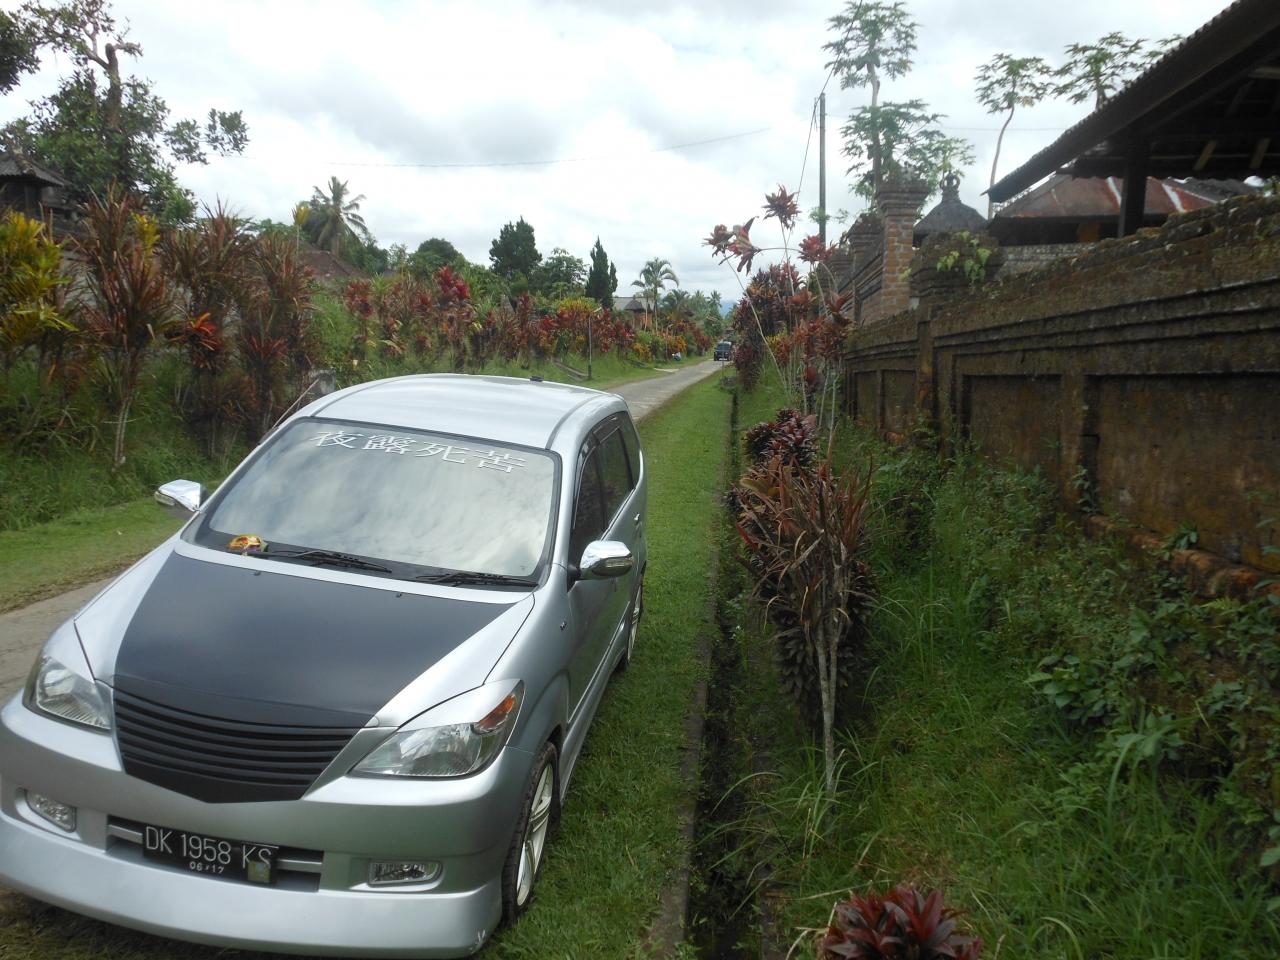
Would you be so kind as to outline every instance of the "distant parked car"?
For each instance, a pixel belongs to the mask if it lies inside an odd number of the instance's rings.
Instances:
[[[0,883],[72,910],[160,935],[245,949],[348,956],[453,957],[469,955],[529,905],[584,737],[614,669],[632,658],[641,611],[646,552],[646,469],[626,403],[616,395],[551,383],[448,375],[403,377],[355,386],[309,404],[268,437],[210,497],[191,480],[164,484],[156,498],[190,520],[53,633],[37,659],[26,688],[0,710]]]
[[[714,361],[731,361],[733,353],[733,343],[727,340],[722,340],[716,346],[714,352]]]

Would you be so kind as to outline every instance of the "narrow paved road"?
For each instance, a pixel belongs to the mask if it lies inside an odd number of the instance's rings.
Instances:
[[[0,699],[6,699],[22,685],[38,650],[55,628],[72,615],[109,582],[109,578],[88,584],[68,592],[11,612],[0,615]],[[635,419],[640,420],[689,386],[714,374],[721,368],[721,364],[708,360],[657,377],[623,384],[612,391],[626,398]]]
[[[658,377],[624,384],[612,390],[626,400],[634,418],[639,421],[689,386],[717,372],[723,365],[711,360],[707,360]]]

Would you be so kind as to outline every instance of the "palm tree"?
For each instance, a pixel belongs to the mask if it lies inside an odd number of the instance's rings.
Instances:
[[[656,319],[657,306],[662,292],[668,282],[675,286],[680,282],[668,260],[660,258],[653,258],[646,262],[640,273],[639,278],[631,284],[642,290],[649,314]]]
[[[692,298],[688,292],[677,286],[662,298],[662,307],[671,313],[679,314],[690,313]]]
[[[313,188],[313,196],[309,204],[310,209],[306,219],[307,228],[317,246],[328,250],[335,256],[339,256],[347,240],[359,242],[368,235],[368,229],[358,211],[364,195],[348,198],[348,184],[332,175],[327,185],[327,192],[318,187]]]

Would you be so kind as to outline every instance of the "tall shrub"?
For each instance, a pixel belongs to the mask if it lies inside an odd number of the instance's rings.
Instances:
[[[738,529],[746,548],[747,565],[753,577],[753,597],[766,608],[780,643],[798,643],[816,677],[821,710],[825,781],[828,791],[835,791],[834,724],[842,654],[849,634],[863,632],[874,591],[873,578],[863,556],[870,475],[843,479],[836,474],[829,456],[808,471],[776,455],[741,480]]]
[[[98,351],[100,379],[115,413],[113,461],[117,468],[125,462],[125,442],[128,420],[145,357],[158,338],[173,328],[173,317],[169,289],[157,250],[158,227],[141,211],[138,201],[111,189],[104,200],[87,205],[83,234],[74,242],[85,268],[85,290],[82,306],[87,335]]]
[[[178,315],[172,338],[183,348],[189,365],[190,385],[185,406],[191,419],[202,429],[211,453],[218,449],[219,428],[233,413],[231,399],[235,391],[226,374],[231,354],[231,332],[237,320],[240,306],[252,295],[255,281],[253,268],[254,238],[247,233],[244,223],[219,203],[192,227],[169,231],[162,244],[162,258],[171,282]]]
[[[285,406],[283,393],[291,381],[298,381],[308,374],[313,347],[310,328],[314,282],[313,272],[302,262],[293,240],[278,236],[264,236],[258,241],[253,258],[257,279],[255,287],[242,306],[238,341],[240,360],[249,382],[250,416],[259,436],[266,433]]]

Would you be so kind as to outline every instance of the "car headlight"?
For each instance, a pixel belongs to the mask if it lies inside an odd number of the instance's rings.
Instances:
[[[513,729],[524,690],[523,682],[504,681],[481,687],[431,710],[412,721],[377,747],[352,770],[353,774],[365,776],[420,778],[452,778],[465,776],[482,770],[505,745]]]
[[[43,655],[37,661],[28,682],[26,702],[29,707],[64,721],[105,731],[111,728],[110,714],[105,703],[93,681],[51,657]]]

